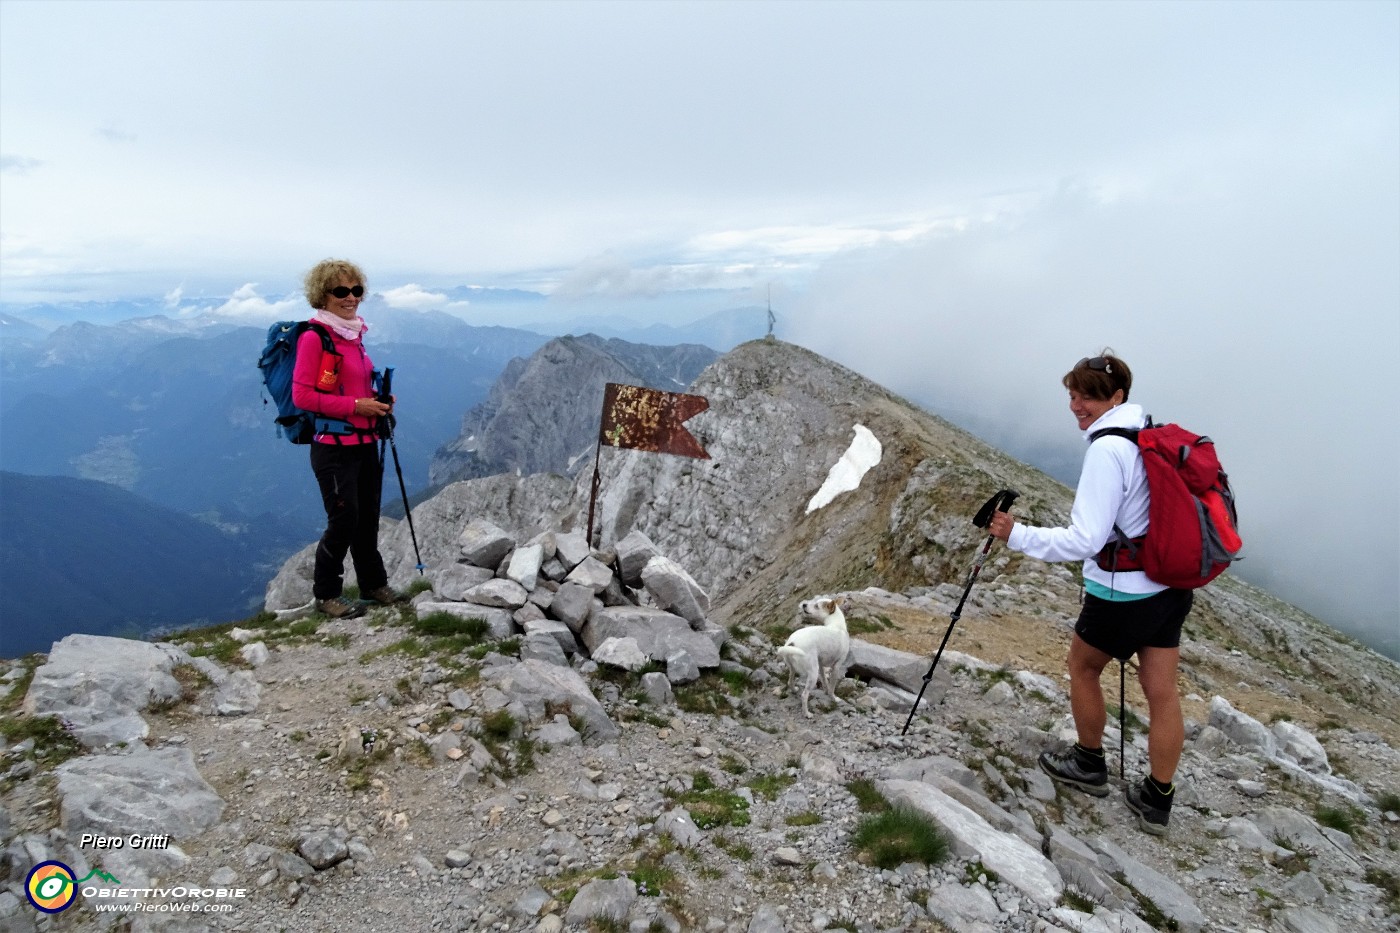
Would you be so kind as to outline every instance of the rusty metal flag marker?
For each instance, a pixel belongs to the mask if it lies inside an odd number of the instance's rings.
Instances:
[[[593,543],[594,509],[600,481],[599,456],[603,445],[621,448],[709,459],[709,454],[700,443],[684,426],[684,422],[709,408],[709,401],[702,396],[676,393],[630,385],[607,383],[605,390],[594,472],[591,489],[587,541]]]
[[[629,385],[608,383],[605,390],[599,442],[610,446],[709,459],[709,455],[695,438],[683,425],[685,421],[709,408],[709,401],[701,396],[675,393]]]

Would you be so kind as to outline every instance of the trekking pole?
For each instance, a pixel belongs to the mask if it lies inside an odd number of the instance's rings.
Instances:
[[[1125,732],[1126,726],[1125,705],[1126,667],[1126,659],[1120,659],[1120,708],[1119,712],[1120,728],[1120,780],[1125,778],[1124,756],[1125,752]]]
[[[406,516],[415,553],[416,568],[420,575],[424,575],[425,567],[419,549],[394,436],[395,419],[392,414],[386,414],[380,422],[381,443],[380,450],[381,476],[384,468],[384,447],[386,442],[391,449]],[[391,387],[393,367],[386,367],[380,380],[380,390],[378,400],[385,404],[392,405]]]
[[[995,537],[989,534],[969,574],[966,586],[958,603],[951,616],[950,622],[929,668],[923,679],[921,688],[901,733],[906,734],[923,696],[934,674],[935,669],[952,632],[961,615],[965,603],[988,555]],[[1018,490],[1004,489],[994,494],[978,511],[972,522],[979,528],[988,528],[994,511],[1007,512],[1019,495]]]
[[[1125,778],[1125,759],[1126,711],[1125,691],[1126,687],[1126,667],[1129,662],[1125,659],[1120,659],[1120,696],[1119,713],[1120,735],[1120,779]],[[1135,665],[1135,671],[1140,672],[1140,665]]]

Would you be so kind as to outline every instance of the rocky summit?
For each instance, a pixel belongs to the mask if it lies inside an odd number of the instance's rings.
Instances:
[[[405,603],[339,622],[310,611],[309,547],[268,583],[267,611],[242,623],[182,633],[158,644],[73,634],[43,654],[0,665],[5,749],[0,764],[0,930],[476,931],[1116,931],[1400,931],[1400,674],[1395,665],[1254,588],[1226,576],[1200,593],[1185,634],[1180,685],[1190,725],[1167,836],[1142,833],[1123,797],[1146,765],[1146,706],[1129,665],[1120,728],[1117,670],[1108,675],[1110,794],[1100,799],[1054,785],[1036,766],[1037,755],[1073,739],[1063,666],[1079,588],[1074,567],[1042,564],[995,547],[950,634],[948,624],[983,536],[968,519],[992,490],[1013,485],[1033,522],[1062,521],[1071,497],[1063,487],[841,367],[784,343],[756,340],[719,359],[689,388],[712,403],[688,425],[712,455],[705,461],[604,449],[595,540],[587,540],[588,477],[505,474],[455,483],[413,510],[423,574],[406,523],[385,522],[380,540]],[[853,641],[834,699],[814,690],[808,719],[774,651],[801,620],[797,603],[818,594],[841,597]],[[854,486],[809,509],[857,437],[879,440]]]

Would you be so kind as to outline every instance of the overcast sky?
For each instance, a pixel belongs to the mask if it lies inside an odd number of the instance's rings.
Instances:
[[[663,295],[686,288],[728,288],[761,301],[770,283],[788,337],[921,401],[974,413],[1021,443],[1079,448],[1058,379],[1073,361],[1110,344],[1138,369],[1136,402],[1217,438],[1239,489],[1249,551],[1278,586],[1345,628],[1363,624],[1400,642],[1400,449],[1394,424],[1400,344],[1400,2],[833,3],[68,2],[0,0],[0,303],[155,296],[252,305],[284,299],[317,258],[346,255],[366,266],[373,287],[413,307],[433,306],[442,288],[462,284],[538,287],[564,302]]]

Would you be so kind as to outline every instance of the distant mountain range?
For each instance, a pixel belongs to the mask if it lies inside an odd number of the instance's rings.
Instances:
[[[56,330],[40,345],[24,348],[5,345],[0,382],[0,469],[30,474],[68,476],[105,481],[167,507],[235,524],[270,514],[280,517],[289,531],[311,534],[321,521],[319,503],[307,493],[306,451],[278,437],[255,364],[267,335],[265,327],[159,326],[162,320],[142,319],[114,325],[73,324]],[[442,442],[455,435],[463,413],[482,400],[510,359],[533,352],[549,338],[526,331],[474,327],[442,313],[398,312],[372,331],[367,344],[376,365],[396,367],[395,388],[400,401],[397,441],[408,488],[424,486],[429,456]]]
[[[572,318],[556,324],[530,324],[530,329],[558,335],[589,334],[652,346],[701,345],[724,352],[740,344],[763,336],[767,328],[766,309],[755,306],[745,306],[713,313],[690,323],[679,325],[653,323],[645,325],[605,316],[588,316]]]
[[[305,455],[277,437],[255,365],[266,335],[266,324],[251,325],[210,314],[182,320],[153,314],[108,325],[81,321],[46,331],[8,312],[0,320],[0,469],[36,475],[61,475],[106,481],[165,506],[236,523],[267,512],[288,517],[305,532],[319,521],[319,509],[304,496]],[[551,339],[547,334],[515,328],[473,325],[444,312],[395,310],[378,301],[371,314],[367,345],[377,365],[394,367],[399,402],[397,440],[406,485],[411,493],[427,486],[429,461],[436,449],[458,436],[463,415],[482,402],[509,361],[528,357]],[[692,324],[645,327],[646,336],[661,345],[700,344],[720,350],[767,326],[758,308],[716,313]],[[494,291],[492,299],[532,306],[534,293]]]

